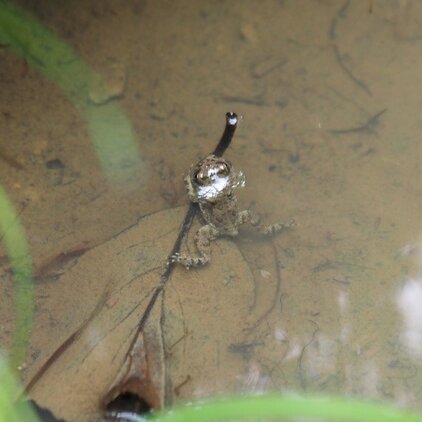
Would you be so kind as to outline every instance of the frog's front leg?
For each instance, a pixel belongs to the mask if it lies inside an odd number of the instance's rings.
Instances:
[[[259,233],[268,236],[272,235],[285,229],[293,226],[297,223],[291,218],[287,223],[276,223],[269,225],[264,225],[261,223],[261,219],[259,215],[255,213],[251,210],[245,210],[238,213],[238,225],[241,225],[247,223],[251,224]]]
[[[170,258],[171,261],[179,263],[183,265],[188,269],[191,267],[196,267],[204,265],[210,260],[211,256],[211,249],[210,245],[211,241],[217,238],[219,234],[218,230],[210,225],[205,225],[199,229],[195,236],[195,244],[200,256],[196,257],[189,256],[185,255],[181,255],[177,253]]]

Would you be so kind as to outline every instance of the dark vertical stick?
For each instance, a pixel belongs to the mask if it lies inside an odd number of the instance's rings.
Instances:
[[[226,115],[226,124],[225,129],[221,138],[213,153],[215,156],[221,157],[224,153],[230,144],[237,126],[238,121],[238,117],[236,113],[232,112],[228,112]]]

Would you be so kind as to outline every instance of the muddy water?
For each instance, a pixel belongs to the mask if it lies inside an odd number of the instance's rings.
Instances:
[[[36,272],[62,252],[96,247],[146,216],[187,204],[181,177],[192,162],[213,149],[223,129],[225,111],[232,110],[243,116],[232,145],[225,155],[246,174],[247,186],[238,196],[246,208],[252,203],[270,221],[295,219],[299,226],[265,243],[247,231],[234,241],[220,240],[213,245],[214,259],[207,268],[186,272],[178,268],[163,307],[167,316],[162,335],[171,351],[167,355],[174,401],[237,391],[301,391],[342,394],[378,399],[421,409],[422,318],[421,167],[420,119],[422,72],[422,10],[420,2],[409,0],[211,2],[203,1],[68,1],[64,6],[52,1],[34,2],[21,0],[20,4],[63,40],[108,83],[109,100],[122,110],[131,124],[141,160],[122,180],[110,180],[100,165],[84,118],[58,87],[4,47],[0,48],[0,179],[25,226]],[[56,330],[66,338],[93,309],[102,292],[93,272],[84,282],[84,290],[74,290],[69,305],[63,296],[69,294],[70,276],[61,277],[67,271],[54,268],[54,275],[37,278],[35,328],[21,378],[28,380],[61,342],[45,333]],[[13,329],[12,279],[5,262],[2,271],[1,344],[11,344]],[[73,415],[58,396],[47,404],[65,416]],[[106,100],[92,88],[92,108]],[[164,226],[176,236],[179,218]],[[171,245],[171,238],[161,248],[163,263]],[[33,394],[46,403],[41,387]],[[216,304],[231,297],[224,309]],[[227,247],[233,259],[224,260]],[[185,281],[191,288],[178,288]],[[87,303],[83,310],[74,303]]]

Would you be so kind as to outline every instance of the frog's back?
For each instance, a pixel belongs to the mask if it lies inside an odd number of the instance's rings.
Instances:
[[[200,204],[202,215],[205,221],[216,229],[217,229],[220,235],[225,235],[234,236],[238,234],[238,212],[237,199],[234,195],[230,195],[216,202],[209,202]]]

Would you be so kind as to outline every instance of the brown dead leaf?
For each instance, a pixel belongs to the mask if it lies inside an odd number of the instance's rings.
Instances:
[[[121,393],[132,393],[140,396],[151,406],[156,408],[171,404],[173,400],[238,391],[239,378],[245,371],[246,354],[236,352],[246,347],[250,351],[263,345],[263,340],[251,326],[266,317],[264,309],[256,299],[257,280],[233,239],[219,239],[212,244],[213,259],[206,268],[187,270],[178,265],[140,335],[137,331],[138,323],[160,278],[167,255],[171,250],[186,209],[178,208],[161,211],[142,218],[139,223],[118,234],[108,241],[87,251],[53,283],[38,284],[37,316],[31,349],[32,354],[39,353],[38,357],[28,368],[28,381],[43,364],[74,333],[78,333],[31,388],[30,396],[42,406],[50,408],[58,417],[71,421],[89,421],[99,417],[102,405]],[[271,246],[264,247],[260,242],[258,246],[263,256],[256,271],[265,270],[273,274]],[[268,286],[257,289],[278,294],[275,280],[267,281]],[[188,244],[182,247],[195,251],[191,238],[199,226],[196,222],[190,233]]]

